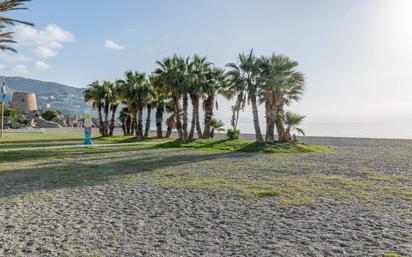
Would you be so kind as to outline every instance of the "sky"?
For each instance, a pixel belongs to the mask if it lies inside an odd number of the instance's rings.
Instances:
[[[29,10],[9,13],[13,17],[36,23],[34,28],[19,26],[15,27],[18,54],[0,52],[0,71],[9,76],[15,75],[61,83],[77,87],[83,87],[95,80],[114,80],[122,77],[125,71],[131,69],[150,73],[156,66],[155,61],[173,54],[186,55],[198,54],[207,56],[209,60],[219,66],[236,60],[238,53],[252,49],[258,55],[269,55],[274,52],[286,55],[300,63],[299,69],[306,76],[306,91],[301,101],[292,105],[291,110],[304,114],[308,122],[395,122],[399,120],[412,121],[412,0],[255,0],[209,0],[205,1],[185,0],[166,1],[154,0],[148,1],[124,0],[112,1],[90,0],[34,0],[28,4]],[[230,103],[223,102],[217,116],[227,120],[230,116]],[[245,118],[250,116],[247,110],[241,115]]]

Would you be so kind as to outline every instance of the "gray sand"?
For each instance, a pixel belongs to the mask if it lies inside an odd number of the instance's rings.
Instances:
[[[329,201],[312,205],[284,206],[277,204],[273,197],[256,199],[243,197],[231,190],[192,189],[175,187],[166,188],[145,183],[151,172],[134,174],[135,179],[124,184],[120,179],[85,187],[56,186],[48,176],[25,183],[30,170],[21,171],[0,173],[0,199],[19,196],[23,194],[41,192],[57,196],[54,200],[23,201],[16,204],[0,203],[0,256],[379,256],[387,252],[396,252],[405,256],[412,256],[412,215],[399,215],[399,210],[412,210],[412,202],[399,199],[383,203],[372,203],[350,200]],[[307,138],[306,143],[331,146],[336,150],[330,154],[300,155],[292,168],[291,172],[308,173],[313,169],[320,172],[351,175],[355,166],[366,165],[389,174],[410,177],[412,170],[412,140],[402,140]],[[167,170],[177,169],[186,172],[214,172],[215,167],[237,167],[243,163],[258,162],[271,164],[271,155],[256,155],[244,153],[230,153],[220,157],[215,153],[196,151],[176,151],[171,149],[137,150],[118,155],[126,159],[139,155],[149,158],[169,158],[170,162],[178,161],[179,165],[161,168]],[[242,171],[256,177],[272,172],[270,168]],[[303,164],[310,161],[316,161],[322,164],[318,168]],[[403,185],[412,190],[411,180],[405,180]],[[96,168],[103,169],[108,166],[102,165]]]

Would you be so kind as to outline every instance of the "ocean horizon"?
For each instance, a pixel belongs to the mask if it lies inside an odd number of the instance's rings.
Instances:
[[[304,123],[300,126],[304,129],[306,136],[321,137],[341,137],[360,138],[405,139],[412,139],[412,122],[401,122],[397,123],[391,122],[386,123],[384,122],[308,122]],[[255,134],[253,123],[249,121],[239,121],[238,126],[242,134]],[[263,134],[265,130],[265,124],[260,123]]]

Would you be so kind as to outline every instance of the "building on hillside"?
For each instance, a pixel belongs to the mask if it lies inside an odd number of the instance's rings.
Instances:
[[[19,112],[24,113],[26,113],[38,110],[37,106],[36,97],[35,93],[19,92],[14,92],[10,106],[15,109]]]

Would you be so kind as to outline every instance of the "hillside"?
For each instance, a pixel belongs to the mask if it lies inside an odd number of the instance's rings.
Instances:
[[[83,102],[83,95],[82,97],[83,88],[77,88],[53,82],[48,82],[37,80],[21,77],[6,77],[7,96],[6,100],[10,101],[14,91],[23,92],[36,92],[37,102],[39,109],[44,109],[48,106],[63,112],[63,113],[83,116],[85,112],[92,112],[90,105]]]
[[[35,92],[37,96],[63,95],[69,95],[71,94],[77,96],[81,96],[84,89],[72,87],[67,85],[60,84],[55,82],[48,82],[37,80],[21,77],[6,77],[6,84],[8,88],[13,89],[10,91],[31,92]]]

